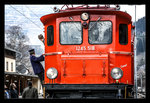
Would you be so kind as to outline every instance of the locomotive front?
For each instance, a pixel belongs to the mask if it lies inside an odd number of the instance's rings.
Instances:
[[[51,14],[41,17],[41,20],[45,28],[45,78],[44,82],[45,92],[49,94],[48,98],[125,98],[132,97],[132,90],[134,82],[133,55],[133,46],[131,42],[131,31],[132,27],[131,16],[124,12],[119,11],[115,8],[110,8],[106,6],[102,7],[84,7],[72,7],[65,10],[61,10],[57,13]]]

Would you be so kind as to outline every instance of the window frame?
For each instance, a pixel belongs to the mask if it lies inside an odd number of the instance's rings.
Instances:
[[[10,70],[9,69],[9,64],[7,60],[6,62],[6,71]]]
[[[11,62],[11,71],[13,71],[13,62]]]
[[[81,21],[63,21],[59,23],[59,43],[62,45],[81,45],[83,42],[83,29]],[[60,26],[62,22],[63,24],[65,22],[77,22],[81,23],[81,38],[82,40],[80,44],[62,44],[61,41],[61,32],[60,28],[61,30]]]
[[[122,45],[127,45],[128,44],[128,34],[129,36],[128,29],[128,25],[129,24],[121,23],[119,25],[119,44]],[[127,36],[126,34],[126,39],[127,41],[124,43],[120,43],[120,25],[126,25],[127,29],[126,28],[127,33],[126,31]]]
[[[98,22],[104,22],[109,21],[110,22],[112,27],[111,30],[112,30],[111,35],[111,42],[109,43],[97,43],[91,44],[89,41],[89,29],[88,32],[88,43],[91,45],[105,45],[103,44],[107,45],[112,44],[113,40],[113,22],[110,20],[102,20]],[[90,21],[88,27],[90,24],[90,22],[97,22],[95,21]]]
[[[54,26],[53,25],[49,25],[47,28],[47,45],[49,46],[53,46],[54,44]],[[49,26],[50,28],[51,26],[53,31],[52,32],[53,36],[52,34],[52,44],[49,40],[50,38],[48,36],[49,32],[48,34],[48,30]]]

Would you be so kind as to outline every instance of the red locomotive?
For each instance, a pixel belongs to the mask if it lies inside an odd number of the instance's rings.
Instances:
[[[41,17],[41,20],[45,28],[45,78],[44,82],[45,92],[49,94],[48,98],[125,98],[132,97],[133,88],[134,82],[134,62],[133,45],[131,35],[132,25],[131,16],[125,12],[120,11],[118,10],[119,6],[115,7],[109,7],[108,5],[102,6],[98,5],[95,7],[91,7],[87,5],[76,7],[69,7],[66,5],[66,9],[62,10],[63,7],[59,10],[55,8],[58,12]]]

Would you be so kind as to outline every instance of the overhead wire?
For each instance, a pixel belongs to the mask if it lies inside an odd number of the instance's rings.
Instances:
[[[31,22],[35,25],[42,30],[44,30],[34,22],[29,18],[22,13],[14,7],[12,5],[8,5],[11,7],[22,15]]]
[[[29,10],[38,18],[39,18],[37,14],[32,11],[28,6],[24,6],[27,8],[29,9],[27,10]]]

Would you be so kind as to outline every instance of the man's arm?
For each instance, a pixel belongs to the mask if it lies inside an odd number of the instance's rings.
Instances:
[[[25,89],[22,94],[22,98],[25,99]]]
[[[32,56],[31,59],[31,60],[36,62],[39,61],[44,61],[44,56],[42,55],[39,57]]]

